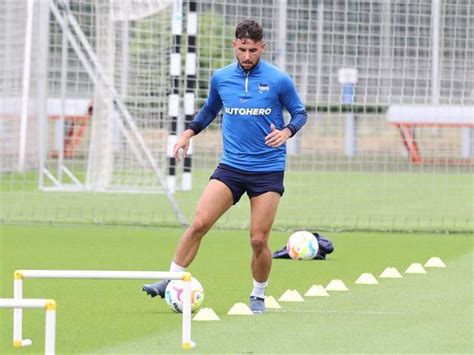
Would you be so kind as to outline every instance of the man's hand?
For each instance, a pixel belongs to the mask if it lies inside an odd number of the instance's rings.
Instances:
[[[283,130],[279,130],[275,128],[274,124],[271,124],[271,131],[265,138],[265,144],[270,147],[276,148],[281,146],[282,145],[290,138],[292,133],[291,132],[288,128],[284,128]]]
[[[173,148],[173,156],[176,160],[176,162],[179,162],[183,156],[187,155],[187,154],[192,136],[194,136],[194,131],[187,129],[182,134],[180,138],[178,139]]]

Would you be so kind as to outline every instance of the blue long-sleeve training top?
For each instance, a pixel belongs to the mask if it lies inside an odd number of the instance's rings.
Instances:
[[[272,122],[278,130],[282,130],[285,126],[283,111],[285,107],[292,117],[287,127],[291,130],[293,136],[306,122],[307,115],[303,104],[297,93],[294,83],[290,76],[266,61],[261,60],[250,71],[246,71],[236,62],[218,70],[211,76],[209,95],[205,104],[200,110],[188,127],[197,134],[212,122],[222,108],[223,112],[222,130],[223,144],[223,152],[221,158],[222,163],[241,170],[252,172],[266,172],[281,171],[285,169],[286,153],[286,144],[274,149],[265,144],[265,138],[271,131]]]

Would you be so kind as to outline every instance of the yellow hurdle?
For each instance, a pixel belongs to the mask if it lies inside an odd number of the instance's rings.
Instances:
[[[0,299],[0,308],[13,308],[16,310],[21,310],[24,308],[44,308],[46,321],[45,322],[45,354],[55,354],[56,322],[56,301],[51,299]],[[19,347],[31,345],[31,341],[28,340],[14,339],[13,344],[14,347]]]
[[[156,280],[184,280],[184,293],[182,329],[182,345],[183,349],[189,349],[197,346],[191,339],[191,281],[192,275],[188,272],[173,272],[151,271],[112,271],[90,270],[18,270],[14,272],[14,300],[19,301],[23,300],[23,283],[25,279],[133,279]],[[30,346],[33,342],[29,339],[23,339],[22,329],[23,317],[22,307],[15,306],[13,320],[13,342],[16,347]]]

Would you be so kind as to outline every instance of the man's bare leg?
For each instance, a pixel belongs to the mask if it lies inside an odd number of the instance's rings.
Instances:
[[[251,294],[250,304],[251,308],[254,313],[263,313],[265,309],[263,301],[271,268],[272,260],[271,251],[268,244],[268,240],[278,207],[280,199],[280,194],[273,192],[268,192],[261,195],[251,198],[251,227],[250,232],[252,251],[251,268],[253,279],[253,283],[254,287]]]
[[[197,204],[195,215],[191,224],[186,230],[182,236],[177,246],[174,258],[175,263],[183,267],[188,267],[191,263],[197,254],[202,238],[222,215],[233,205],[233,197],[231,191],[225,184],[212,178],[203,192]]]
[[[201,241],[204,236],[215,223],[233,204],[233,197],[229,188],[223,183],[212,178],[203,192],[197,204],[195,215],[191,224],[182,235],[178,243],[173,260],[170,266],[170,271],[175,272],[182,272],[191,264],[198,252]],[[163,299],[168,280],[164,280],[150,285],[148,284],[143,286],[143,290],[152,297],[160,295]]]

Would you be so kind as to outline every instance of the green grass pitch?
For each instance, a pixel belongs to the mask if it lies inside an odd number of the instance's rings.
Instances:
[[[354,172],[287,172],[285,178],[285,194],[281,201],[274,225],[274,229],[305,228],[315,227],[336,230],[435,231],[473,232],[474,228],[473,210],[474,182],[472,174],[454,172],[449,174],[429,173],[358,172],[354,166]],[[0,197],[5,203],[0,205],[0,220],[9,223],[48,223],[124,225],[143,225],[155,227],[177,226],[176,217],[164,194],[149,194],[97,193],[45,192],[38,190],[36,174],[30,173],[22,176],[12,175],[0,176]],[[193,190],[188,192],[177,192],[175,196],[185,216],[191,220],[198,199],[213,169],[193,169]],[[249,225],[249,200],[245,197],[218,221],[219,227],[239,229]],[[19,183],[12,185],[11,180]]]
[[[57,353],[196,353],[416,353],[473,353],[473,236],[468,234],[443,235],[422,233],[412,234],[347,232],[343,233],[322,233],[334,242],[335,252],[325,261],[302,261],[274,260],[268,293],[277,298],[287,289],[296,289],[303,295],[312,284],[326,284],[332,279],[342,279],[349,288],[349,292],[331,293],[327,298],[306,298],[304,303],[281,303],[282,310],[270,310],[263,316],[227,316],[227,312],[235,302],[246,302],[251,288],[249,265],[250,248],[247,231],[228,231],[214,229],[206,236],[198,256],[190,270],[205,287],[204,307],[212,307],[222,320],[216,322],[192,322],[192,337],[198,347],[188,351],[181,350],[181,316],[171,312],[162,300],[148,298],[141,292],[141,280],[25,280],[24,298],[54,298],[57,302]],[[13,294],[13,271],[19,269],[167,270],[181,229],[145,229],[110,227],[4,226],[0,227],[0,298],[10,298]],[[44,348],[44,310],[24,310],[24,336],[33,340],[32,347],[18,349],[12,348],[12,311],[0,309],[0,354],[21,354],[42,353]],[[376,277],[388,266],[396,267],[403,275],[403,279],[379,279],[380,285],[355,285],[354,281],[362,272],[372,272]],[[440,256],[448,266],[444,269],[429,269],[425,275],[407,275],[402,272],[413,262],[424,263],[431,256]],[[275,251],[285,244],[289,233],[273,232],[270,247]]]

